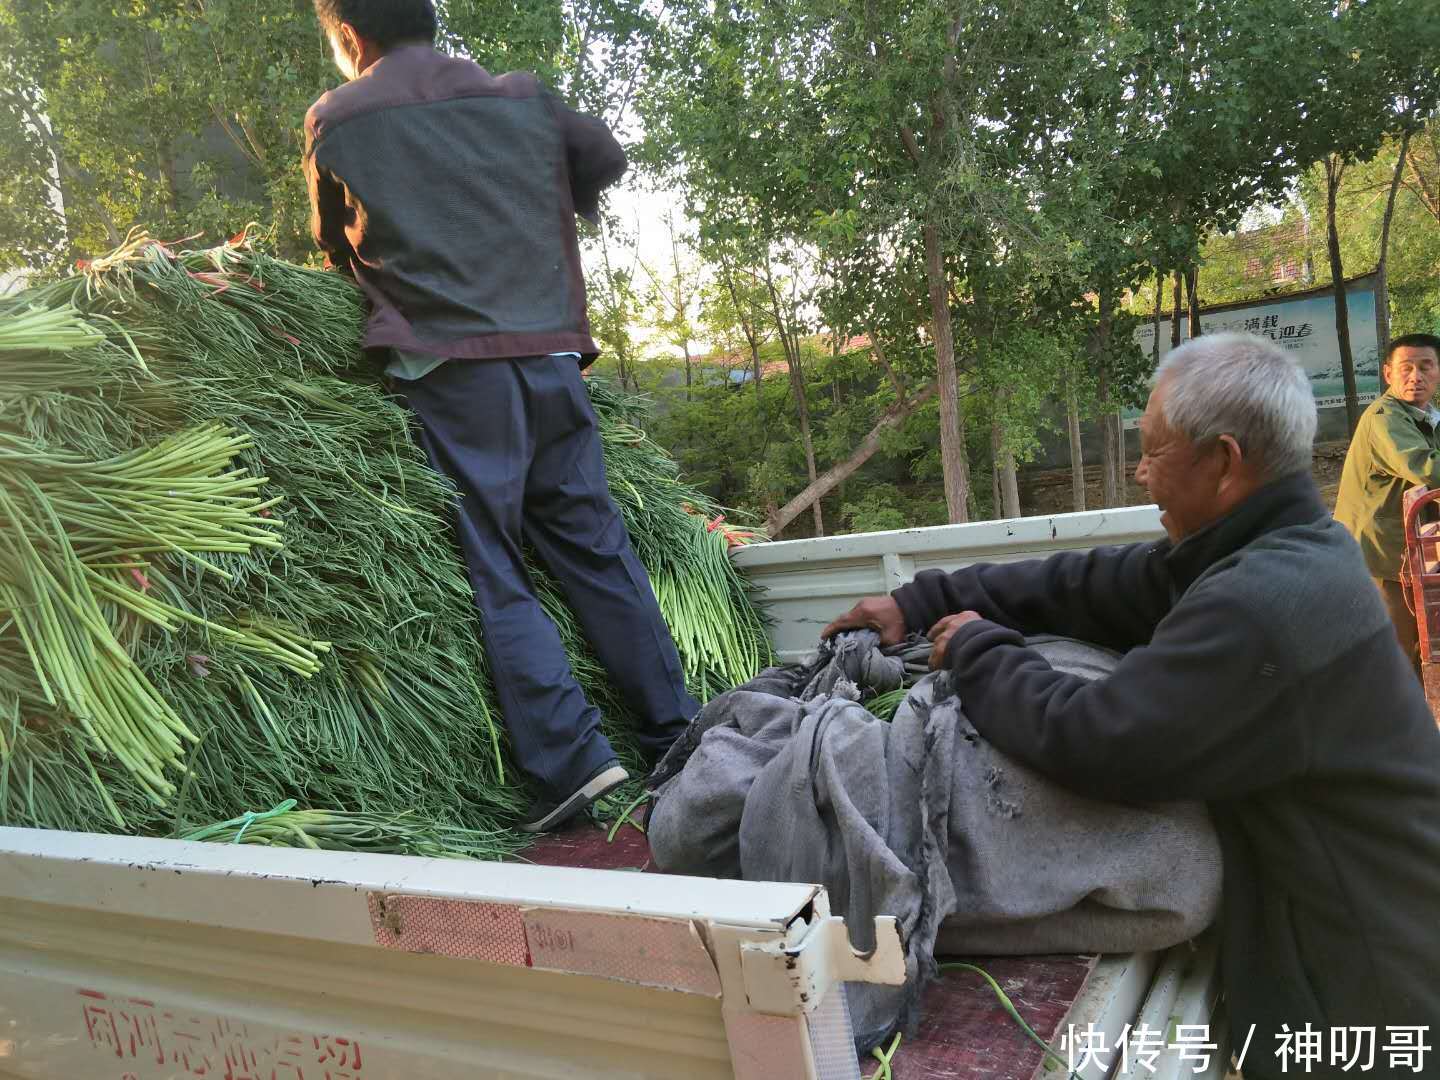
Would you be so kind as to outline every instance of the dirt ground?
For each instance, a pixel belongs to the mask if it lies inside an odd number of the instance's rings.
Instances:
[[[1020,473],[1019,481],[1022,511],[1027,517],[1073,511],[1070,469],[1054,469]],[[1333,508],[1348,443],[1342,440],[1317,444],[1315,448],[1313,474],[1327,504]],[[1101,480],[1099,464],[1086,468],[1087,508],[1101,507]],[[1134,462],[1129,462],[1126,505],[1143,505],[1149,501],[1145,491],[1134,482]]]

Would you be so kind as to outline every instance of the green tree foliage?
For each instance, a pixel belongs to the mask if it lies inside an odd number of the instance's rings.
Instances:
[[[1332,280],[1325,235],[1325,197],[1323,167],[1316,165],[1301,175],[1285,199],[1266,213],[1255,215],[1234,232],[1214,234],[1204,245],[1199,280],[1200,299],[1206,307],[1329,285]],[[1440,219],[1426,206],[1424,182],[1439,174],[1433,151],[1440,134],[1440,121],[1431,119],[1412,140],[1401,173],[1391,229],[1389,287],[1393,335],[1440,326]],[[1369,273],[1377,266],[1383,214],[1401,143],[1392,136],[1370,160],[1349,167],[1337,199],[1338,228],[1343,264],[1349,276]],[[1147,318],[1154,308],[1154,290],[1148,286],[1137,291],[1130,308]],[[1169,291],[1162,298],[1162,313],[1169,317]]]
[[[606,369],[612,368],[623,389],[639,389],[639,376],[636,367],[640,352],[634,331],[642,322],[643,297],[636,281],[638,263],[632,258],[634,250],[623,243],[612,243],[613,224],[607,222],[597,241],[599,257],[591,279],[588,311],[593,335],[607,359]]]
[[[0,128],[0,154],[28,159],[28,175],[57,177],[57,200],[5,203],[21,233],[44,238],[26,254],[3,250],[8,265],[50,266],[106,249],[135,224],[170,238],[201,231],[228,234],[259,218],[273,229],[278,252],[294,258],[309,253],[304,185],[299,169],[301,119],[307,106],[336,79],[309,4],[276,0],[140,0],[122,5],[94,0],[9,0],[1,7],[0,68],[8,77],[1,95],[11,109],[25,112],[23,126]]]
[[[271,235],[278,254],[300,260],[311,254],[306,193],[300,166],[303,116],[310,103],[340,80],[307,0],[0,0],[0,268],[56,269],[76,258],[109,249],[134,225],[170,239],[201,232],[217,240],[257,220]],[[578,106],[622,124],[654,26],[643,0],[594,0],[566,5],[556,0],[443,0],[441,46],[499,70],[529,69]]]
[[[1397,192],[1390,239],[1388,279],[1392,336],[1419,330],[1432,331],[1440,324],[1440,221],[1430,214],[1416,190],[1403,184]],[[1337,195],[1337,230],[1344,273],[1350,276],[1372,272],[1378,263],[1382,218],[1401,140],[1393,137],[1372,159],[1349,166]],[[1315,285],[1330,284],[1333,278],[1324,240],[1325,198],[1323,169],[1318,165],[1303,177],[1298,189],[1299,212],[1323,227],[1310,229],[1303,251],[1315,269]],[[1423,146],[1440,125],[1433,119],[1421,136]]]

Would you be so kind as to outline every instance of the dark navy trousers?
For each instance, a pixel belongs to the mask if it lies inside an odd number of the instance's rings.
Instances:
[[[600,716],[575,681],[557,631],[537,601],[522,559],[522,545],[527,543],[559,583],[593,650],[640,723],[640,743],[653,753],[663,750],[683,731],[700,706],[686,691],[680,661],[644,568],[634,554],[620,513],[609,495],[596,417],[575,358],[539,356],[496,360],[451,360],[418,380],[394,383],[420,422],[422,442],[435,468],[451,477],[459,489],[458,530],[481,618],[492,679],[518,764],[554,796],[566,796],[615,754],[600,728]]]

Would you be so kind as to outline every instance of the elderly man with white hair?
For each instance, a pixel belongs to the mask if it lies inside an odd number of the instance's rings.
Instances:
[[[1281,350],[1258,337],[1228,334],[1197,338],[1166,357],[1141,423],[1142,455],[1136,474],[1161,509],[1167,540],[1057,555],[1043,561],[970,566],[951,574],[928,570],[890,595],[864,600],[825,631],[870,626],[888,643],[927,630],[934,645],[931,666],[947,670],[976,729],[1002,751],[1084,794],[1112,801],[1205,800],[1221,837],[1224,865],[1222,966],[1237,1050],[1248,1041],[1246,1076],[1281,1075],[1284,1039],[1311,1024],[1328,1052],[1334,1027],[1407,1028],[1428,1025],[1427,1045],[1440,1036],[1440,736],[1354,541],[1327,511],[1308,472],[1317,416],[1307,377]],[[1126,654],[1110,676],[1092,683],[1054,670],[1024,639],[1038,632],[1058,633],[1117,648]]]

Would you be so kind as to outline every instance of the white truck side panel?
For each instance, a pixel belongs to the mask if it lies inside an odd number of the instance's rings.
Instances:
[[[248,1080],[449,1080],[489,1077],[858,1077],[841,983],[847,980],[901,981],[904,970],[892,919],[876,927],[880,949],[865,959],[850,952],[841,921],[830,917],[823,889],[807,886],[205,844],[0,828],[0,1077],[36,1080],[169,1080],[190,1076]]]
[[[1043,556],[1059,550],[1123,544],[1164,536],[1157,507],[1146,506],[1068,514],[759,544],[737,549],[733,559],[757,589],[774,623],[771,635],[782,661],[793,662],[814,651],[822,627],[863,597],[889,592],[925,569],[953,570],[978,561],[1010,561]]]

